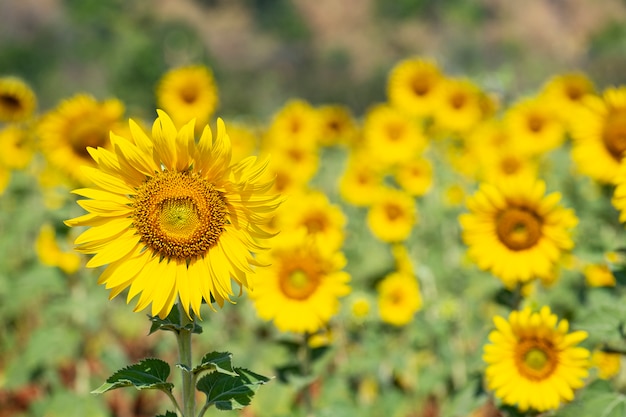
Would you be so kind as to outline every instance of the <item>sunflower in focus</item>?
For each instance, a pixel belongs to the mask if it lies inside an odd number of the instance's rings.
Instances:
[[[595,88],[593,83],[584,73],[578,72],[574,72],[555,76],[548,80],[543,87],[541,94],[542,100],[548,102],[562,120],[564,120],[567,126],[571,126],[576,117],[576,114],[581,107],[584,97],[591,94],[595,94]]]
[[[382,321],[397,326],[403,326],[411,322],[415,314],[422,307],[422,301],[417,278],[408,272],[393,272],[384,277],[377,285],[379,315]]]
[[[414,198],[405,192],[395,189],[387,188],[381,194],[379,198],[369,209],[367,216],[367,224],[373,235],[380,240],[384,242],[400,242],[406,240],[417,222],[417,209],[415,203]]]
[[[434,108],[434,122],[438,129],[448,132],[461,134],[467,132],[477,124],[483,117],[482,93],[478,87],[472,82],[466,79],[447,79],[442,82],[442,85],[437,94],[436,106]]]
[[[470,212],[463,214],[459,217],[462,228],[462,239],[468,247],[468,255],[481,269],[489,271],[502,280],[506,287],[511,288],[518,283],[525,283],[535,278],[549,279],[562,252],[573,248],[574,244],[571,235],[571,229],[576,226],[578,220],[573,211],[562,207],[558,204],[562,195],[556,192],[545,196],[546,186],[543,181],[525,177],[517,177],[494,184],[483,183],[477,192],[467,200],[467,207]]]
[[[212,298],[221,306],[233,293],[231,278],[240,286],[249,287],[248,274],[253,272],[250,265],[258,265],[252,255],[263,249],[261,242],[271,236],[264,228],[270,221],[279,203],[279,196],[268,193],[273,183],[260,181],[268,162],[257,162],[256,157],[249,157],[232,166],[230,141],[222,121],[218,120],[215,139],[207,125],[198,142],[194,139],[194,121],[190,122],[178,130],[167,114],[159,110],[150,137],[131,119],[130,124],[131,139],[111,134],[113,152],[101,147],[88,149],[96,163],[96,167],[84,167],[84,173],[94,184],[93,188],[77,189],[74,193],[87,198],[77,203],[89,213],[65,222],[68,226],[91,226],[74,240],[79,252],[93,255],[86,267],[107,266],[97,281],[110,289],[111,299],[128,288],[127,302],[139,295],[135,311],[141,310],[151,304],[152,315],[165,318],[177,300],[188,315],[194,313],[199,316],[203,298],[212,308]]]
[[[549,307],[545,306],[538,312],[533,312],[528,307],[523,310],[511,312],[507,320],[499,316],[494,317],[495,329],[489,335],[490,344],[485,345],[483,359],[488,364],[485,374],[488,388],[494,391],[496,396],[506,404],[515,406],[522,412],[532,409],[540,412],[558,409],[561,404],[573,400],[575,389],[582,387],[588,374],[590,351],[576,345],[588,337],[585,331],[568,332],[570,323],[564,319],[559,321],[557,316],[552,314]]]
[[[432,116],[432,111],[435,106],[436,98],[436,93],[444,77],[439,68],[433,61],[419,58],[412,58],[401,61],[395,65],[389,74],[387,85],[387,95],[390,104],[399,110],[409,115],[423,118]]]
[[[196,128],[200,129],[205,126],[216,109],[219,102],[218,89],[211,70],[207,67],[202,65],[192,65],[171,70],[164,74],[159,83],[156,90],[156,98],[158,107],[163,109],[173,120],[177,128],[180,128],[190,120],[196,119]]]
[[[32,132],[17,125],[9,125],[0,131],[0,160],[3,165],[11,169],[22,170],[26,168],[32,160],[35,150],[34,140]]]
[[[295,231],[281,234],[274,239],[271,251],[259,255],[259,261],[270,266],[259,270],[254,278],[254,291],[249,293],[258,314],[264,320],[271,320],[280,331],[311,334],[323,328],[339,310],[339,298],[348,295],[351,290],[349,285],[350,275],[342,270],[346,263],[346,259],[340,251],[332,250],[310,238],[303,228]]]
[[[540,97],[522,99],[507,110],[504,121],[518,149],[528,155],[540,155],[557,148],[565,141],[565,133],[564,126],[551,104]]]
[[[600,182],[609,184],[613,182],[618,172],[620,163],[626,150],[626,87],[606,89],[602,97],[590,95],[586,96],[583,101],[584,109],[576,113],[576,119],[573,123],[572,128],[573,145],[571,153],[579,171]]]
[[[32,90],[24,81],[19,78],[11,76],[0,77],[0,122],[21,122],[26,120],[32,116],[37,106],[37,101],[35,93]]]
[[[98,101],[90,96],[80,94],[61,102],[58,106],[43,117],[38,126],[37,130],[40,140],[40,148],[50,166],[61,173],[73,183],[84,185],[90,183],[81,168],[83,165],[96,166],[87,148],[110,148],[109,133],[121,129],[121,121],[124,111],[124,105],[117,99]]]

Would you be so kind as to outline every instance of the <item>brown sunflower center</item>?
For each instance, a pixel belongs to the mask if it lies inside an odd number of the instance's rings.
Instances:
[[[306,227],[309,234],[317,233],[325,230],[327,223],[325,216],[321,213],[313,213],[312,215],[305,219],[304,224]]]
[[[180,96],[183,101],[188,104],[191,104],[195,102],[198,98],[198,90],[196,86],[192,84],[189,84],[180,89]]]
[[[518,370],[522,376],[535,381],[543,380],[551,375],[555,369],[558,363],[557,353],[554,346],[549,341],[543,340],[528,339],[520,342],[516,348],[515,355],[515,362]]]
[[[412,80],[411,84],[411,88],[415,95],[422,97],[426,95],[430,90],[430,84],[429,80],[425,77],[421,76],[422,77],[416,77]]]
[[[498,216],[496,224],[496,232],[500,241],[511,250],[522,250],[527,249],[535,245],[539,240],[541,236],[541,231],[542,221],[534,212],[521,208],[509,208]]]
[[[8,94],[2,94],[0,97],[0,105],[7,110],[13,112],[17,112],[22,108],[22,104],[20,100],[16,97],[12,95]]]
[[[566,87],[566,94],[569,100],[576,102],[580,100],[583,97],[584,93],[584,89],[577,85],[570,85]]]
[[[508,175],[512,175],[516,173],[520,170],[522,165],[519,159],[512,156],[507,156],[502,159],[500,164],[502,172]]]
[[[134,203],[134,225],[146,246],[163,257],[181,259],[189,259],[203,255],[211,248],[216,245],[227,221],[226,217],[227,211],[225,199],[210,183],[196,174],[187,172],[175,172],[165,171],[147,180],[138,188]]]
[[[390,221],[394,221],[402,217],[404,212],[403,211],[401,207],[395,204],[386,204],[384,208],[386,216]]]
[[[303,260],[297,261],[293,264],[286,265],[279,274],[279,281],[280,289],[286,297],[296,300],[304,300],[309,298],[317,289],[321,282],[321,273],[320,266],[312,263],[311,260],[305,261]]]
[[[535,115],[530,115],[527,120],[527,125],[529,130],[534,133],[538,133],[543,129],[545,122],[544,118],[538,115],[534,114]]]
[[[459,92],[454,94],[450,97],[450,104],[454,109],[458,110],[464,107],[465,104],[467,100],[467,98],[465,94]]]
[[[77,123],[71,126],[68,137],[71,148],[75,154],[83,158],[91,160],[91,158],[87,150],[87,147],[91,147],[95,148],[99,147],[103,147],[107,144],[109,131],[108,127],[86,120]]]
[[[390,141],[395,142],[401,139],[403,135],[404,131],[404,126],[400,124],[396,123],[392,123],[388,125],[387,124],[386,131],[387,137]]]
[[[626,109],[618,109],[610,112],[607,117],[604,128],[603,139],[606,147],[615,160],[619,161],[622,159],[624,151],[626,151]]]

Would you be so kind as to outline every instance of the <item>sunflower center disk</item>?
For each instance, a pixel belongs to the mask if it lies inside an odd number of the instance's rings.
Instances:
[[[603,134],[604,143],[607,149],[611,154],[615,160],[620,161],[626,148],[626,110],[618,110],[610,113],[607,118]]]
[[[283,271],[279,281],[282,292],[289,298],[296,300],[303,300],[309,298],[315,291],[319,285],[320,281],[318,272],[314,270],[309,270],[302,268]]]
[[[163,257],[179,259],[189,259],[203,255],[211,248],[216,245],[226,223],[226,204],[220,192],[214,189],[213,185],[195,174],[184,172],[162,172],[144,182],[137,192],[134,204],[134,225],[146,246]]]
[[[553,346],[545,341],[531,340],[521,342],[517,351],[515,360],[520,373],[530,379],[535,380],[541,380],[546,378],[555,370],[557,363],[556,353]]]
[[[527,249],[535,245],[539,240],[541,236],[541,221],[535,213],[523,209],[515,208],[507,210],[501,214],[497,221],[496,230],[499,240],[511,250],[522,250]]]
[[[21,108],[21,104],[19,99],[11,95],[0,95],[0,105],[12,111],[16,111],[20,109]]]
[[[90,159],[90,156],[87,150],[87,147],[91,147],[96,148],[100,146],[104,146],[107,142],[108,128],[87,122],[80,122],[74,125],[69,133],[69,141],[73,150],[76,154],[88,159]]]

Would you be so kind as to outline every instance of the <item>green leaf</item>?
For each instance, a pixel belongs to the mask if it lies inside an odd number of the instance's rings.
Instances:
[[[161,414],[155,417],[177,417],[177,414],[174,412],[168,411],[167,410],[165,414]]]
[[[185,329],[193,333],[200,334],[203,330],[201,326],[196,322],[188,324],[184,326],[179,325],[181,322],[178,308],[173,308],[165,319],[161,319],[160,317],[148,315],[149,319],[152,323],[149,333],[149,335],[159,330],[168,331],[179,333],[181,329]]]
[[[269,378],[265,377],[243,368],[235,368],[236,376],[216,372],[206,375],[199,380],[196,386],[198,390],[206,394],[207,398],[207,404],[213,405],[220,410],[231,410],[240,409],[250,404],[252,398],[255,394],[259,386],[268,382]]]
[[[558,417],[573,417],[586,416],[609,417],[622,417],[626,415],[626,396],[616,392],[607,381],[597,380],[579,393],[574,401],[566,406],[558,413]]]
[[[94,394],[100,394],[115,389],[124,387],[133,386],[138,390],[153,389],[158,389],[164,391],[171,391],[174,385],[166,381],[170,372],[170,367],[166,362],[155,358],[141,360],[138,364],[131,365],[116,372],[101,386],[92,392]]]
[[[212,352],[205,355],[204,356],[201,361],[201,364],[195,367],[192,371],[194,374],[198,374],[203,371],[208,370],[214,370],[217,372],[228,375],[235,376],[239,375],[233,370],[231,360],[232,354],[228,352]]]

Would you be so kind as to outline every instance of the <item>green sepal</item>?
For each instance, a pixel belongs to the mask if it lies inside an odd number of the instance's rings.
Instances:
[[[239,375],[233,370],[231,360],[233,355],[229,352],[212,352],[204,355],[201,361],[200,365],[196,366],[192,371],[196,375],[206,370],[214,370],[217,372],[235,377]]]
[[[176,413],[174,412],[168,411],[167,410],[165,414],[161,414],[155,417],[178,417]]]
[[[203,376],[197,383],[196,388],[207,396],[207,405],[213,405],[220,410],[232,410],[241,409],[249,405],[259,386],[267,383],[270,379],[243,368],[235,368],[236,376],[215,372]]]
[[[139,390],[154,389],[171,392],[174,385],[166,381],[170,373],[170,367],[164,360],[153,358],[143,360],[136,364],[131,365],[116,372],[102,385],[90,393],[95,394],[101,394],[114,389],[125,387],[132,386]]]
[[[180,314],[178,308],[173,308],[165,319],[161,319],[160,317],[148,315],[149,319],[152,323],[149,333],[149,335],[159,330],[168,331],[179,333],[181,329],[185,329],[193,333],[200,334],[203,330],[201,326],[197,323],[195,321],[184,326],[181,326]]]

